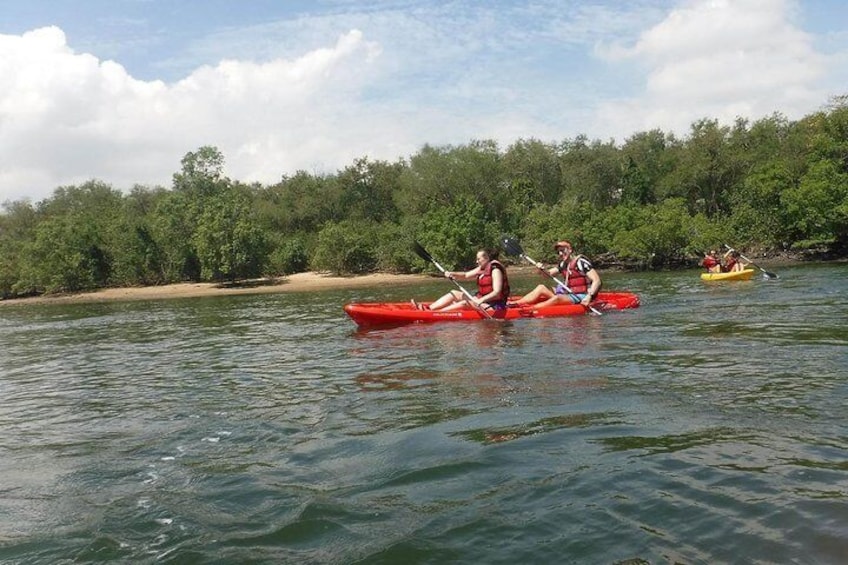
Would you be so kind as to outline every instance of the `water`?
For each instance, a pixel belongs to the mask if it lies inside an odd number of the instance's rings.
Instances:
[[[11,563],[131,562],[170,563],[615,563],[630,559],[658,563],[840,563],[848,561],[848,394],[847,265],[781,267],[779,280],[705,284],[692,272],[605,275],[605,288],[639,292],[642,308],[579,318],[437,324],[358,332],[340,309],[344,302],[434,297],[450,289],[443,280],[412,287],[103,304],[7,306],[0,308],[0,431],[0,561]],[[539,279],[516,282],[524,290]]]

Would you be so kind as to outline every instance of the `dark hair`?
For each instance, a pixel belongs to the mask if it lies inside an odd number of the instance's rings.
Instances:
[[[478,250],[485,253],[489,260],[497,260],[499,256],[499,250],[493,248],[483,247]]]

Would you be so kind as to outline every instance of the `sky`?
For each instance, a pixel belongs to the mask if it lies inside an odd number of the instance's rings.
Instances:
[[[225,157],[225,175],[237,181],[272,184],[297,173],[333,174],[362,158],[394,162],[415,155],[424,145],[457,146],[476,140],[495,140],[503,151],[520,138],[559,142],[581,136],[621,144],[636,133],[657,129],[685,138],[694,122],[707,117],[731,126],[738,117],[752,121],[778,113],[793,120],[825,108],[832,97],[848,93],[848,22],[842,0],[452,0],[0,0],[0,204],[26,199],[34,203],[50,197],[55,189],[97,179],[125,192],[135,185],[169,187],[184,155],[206,145],[216,146]]]

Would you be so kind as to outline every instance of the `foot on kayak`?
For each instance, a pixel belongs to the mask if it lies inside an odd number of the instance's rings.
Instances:
[[[415,299],[411,299],[411,303],[413,307],[417,310],[429,310],[429,307],[425,305],[417,303]]]

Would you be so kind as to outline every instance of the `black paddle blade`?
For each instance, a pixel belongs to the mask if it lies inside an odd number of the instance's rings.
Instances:
[[[504,237],[502,241],[504,248],[509,255],[519,256],[524,255],[523,249],[518,241],[514,238],[508,237]]]
[[[413,249],[416,254],[424,260],[429,262],[433,262],[433,258],[421,244],[417,241],[413,241]]]

